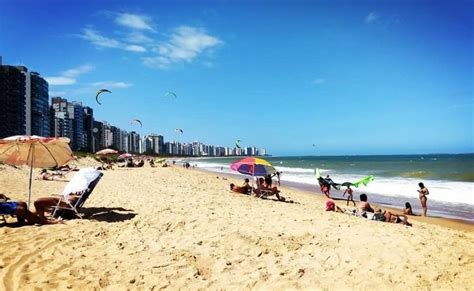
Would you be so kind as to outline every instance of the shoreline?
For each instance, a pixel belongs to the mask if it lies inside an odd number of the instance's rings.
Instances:
[[[445,227],[457,230],[460,230],[472,232],[474,231],[474,223],[466,220],[436,216],[429,216],[425,217],[418,215],[411,216],[408,216],[409,221],[415,221],[427,223]],[[311,190],[316,188],[310,185],[305,187],[298,183],[292,182],[284,182],[284,185],[278,187],[284,194],[288,190],[296,191],[313,197],[321,203],[321,206],[326,200],[325,195],[317,190]],[[221,173],[197,167],[198,168],[192,169],[211,175],[223,176],[229,179],[236,180],[238,186],[247,176],[229,173]],[[370,202],[370,196],[369,201],[371,205],[376,206],[373,208],[380,208],[401,214],[403,213],[403,209],[374,202]],[[344,208],[346,200],[338,197],[331,197],[331,199],[335,201],[337,206]],[[357,204],[359,200],[354,200]],[[351,202],[348,206],[351,207]]]

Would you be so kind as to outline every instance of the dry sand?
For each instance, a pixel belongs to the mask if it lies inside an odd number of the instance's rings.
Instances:
[[[318,196],[283,188],[284,196],[297,203],[286,203],[260,199],[228,192],[229,182],[242,183],[234,179],[223,180],[212,174],[175,167],[166,168],[117,169],[107,171],[85,206],[89,219],[67,221],[59,225],[11,227],[0,227],[0,266],[1,290],[62,289],[80,289],[103,288],[111,290],[140,289],[263,289],[270,290],[293,289],[455,289],[474,289],[474,235],[472,225],[450,222],[456,229],[435,223],[413,220],[413,227],[370,221],[340,213],[324,212],[324,200]],[[0,192],[17,199],[25,200],[27,185],[27,170],[0,166]],[[66,183],[53,181],[34,181],[34,198],[60,192]],[[87,160],[79,163],[83,166],[93,161]]]

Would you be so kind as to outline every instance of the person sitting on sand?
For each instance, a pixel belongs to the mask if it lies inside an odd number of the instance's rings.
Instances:
[[[230,189],[233,193],[234,192],[242,194],[247,194],[248,196],[248,189],[245,187],[241,187],[234,185],[236,184],[231,183],[230,185]]]
[[[415,215],[412,210],[412,207],[410,203],[408,202],[405,203],[405,209],[404,207],[403,213],[406,215]]]
[[[45,212],[55,207],[59,204],[60,207],[66,207],[64,208],[70,207],[67,203],[63,201],[64,196],[49,196],[45,197],[41,197],[34,201],[34,205],[36,210],[36,214],[41,217],[45,219]],[[81,193],[72,193],[68,195],[68,201],[70,204],[75,205],[79,199]]]
[[[0,215],[15,215],[20,223],[25,220],[31,224],[38,224],[42,225],[47,224],[54,224],[58,222],[54,220],[49,220],[34,213],[28,210],[27,204],[22,201],[6,201],[11,199],[0,192],[0,200],[6,200],[0,203]]]
[[[279,195],[280,191],[276,188],[278,187],[269,187],[268,184],[264,183],[266,179],[262,178],[259,178],[257,184],[257,189],[255,189],[256,197],[258,198],[262,198],[266,196],[270,196],[275,195],[279,201],[285,201],[284,197]]]
[[[56,181],[66,181],[61,177],[63,176],[59,174],[55,174],[49,173],[48,174],[47,169],[42,169],[39,174],[36,178],[38,180],[42,180],[51,181],[55,180]]]
[[[374,209],[371,206],[367,201],[368,199],[366,194],[361,194],[360,197],[359,211],[362,216],[364,216],[365,212],[369,212],[374,213]]]
[[[252,186],[250,186],[249,181],[249,180],[247,177],[244,181],[244,183],[242,187],[243,189],[244,187],[247,191],[247,194],[250,194],[252,191]]]
[[[336,205],[334,201],[330,199],[329,198],[326,202],[326,211],[339,212],[344,212],[344,210],[340,208],[340,207]]]

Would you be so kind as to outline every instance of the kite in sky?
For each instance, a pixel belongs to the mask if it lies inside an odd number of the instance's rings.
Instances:
[[[96,96],[96,102],[100,105],[102,104],[99,101],[99,95],[105,92],[109,93],[113,93],[110,90],[106,89],[101,89],[97,91]]]

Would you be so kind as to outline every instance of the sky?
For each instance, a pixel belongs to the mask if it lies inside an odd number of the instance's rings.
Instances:
[[[460,153],[474,152],[473,1],[467,1],[222,1],[184,1],[0,0],[0,52],[4,64],[23,65],[47,78],[51,96],[60,96],[93,108],[95,118],[129,131],[134,130],[142,134],[163,134],[166,140],[177,140],[183,142],[200,141],[208,144],[231,146],[240,138],[242,145],[266,148],[272,155],[348,155],[371,154]],[[95,92],[103,87],[113,92],[101,95],[101,106],[95,102]],[[129,122],[136,118],[143,122],[143,128]],[[182,135],[175,132],[176,127],[184,130]],[[178,98],[165,93],[172,91]]]

